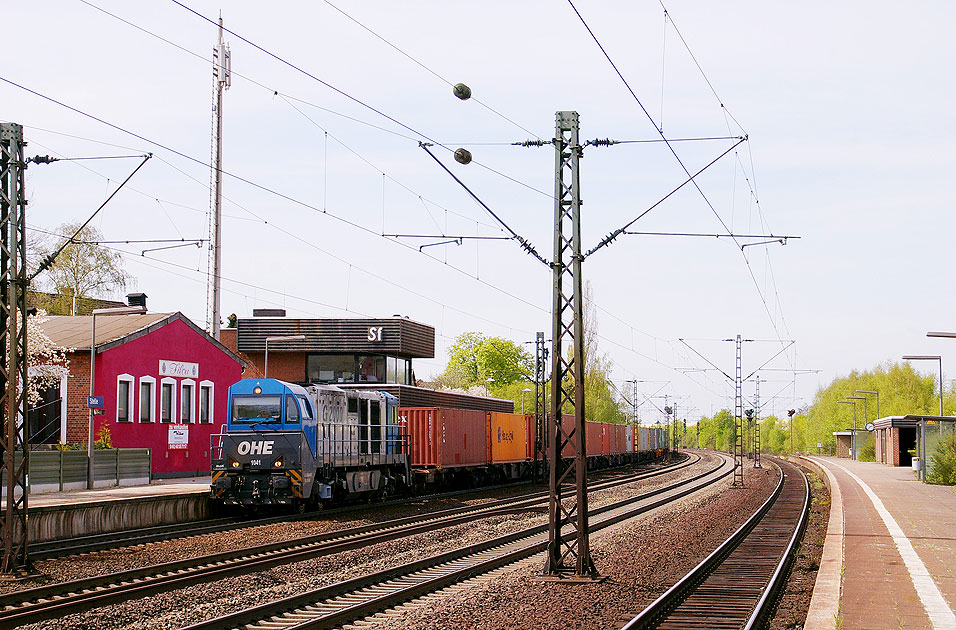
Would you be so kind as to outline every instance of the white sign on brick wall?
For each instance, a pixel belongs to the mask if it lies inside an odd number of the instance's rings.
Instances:
[[[159,376],[165,376],[187,378],[198,378],[199,368],[199,363],[194,363],[177,361],[163,360],[159,360]]]
[[[177,425],[168,427],[168,449],[188,449],[188,427],[183,425]]]

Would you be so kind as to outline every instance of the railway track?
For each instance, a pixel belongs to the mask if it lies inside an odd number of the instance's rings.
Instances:
[[[547,523],[478,544],[474,544],[418,561],[255,607],[189,626],[186,630],[206,630],[232,628],[271,630],[318,628],[333,628],[369,617],[379,612],[441,589],[462,580],[491,571],[544,551],[548,544]],[[680,498],[710,485],[731,474],[732,466],[727,457],[721,456],[722,464],[702,474],[657,490],[590,510],[590,531],[597,531]]]
[[[542,509],[547,499],[547,492],[538,492],[479,506],[467,506],[425,515],[403,518],[329,533],[200,557],[14,592],[0,596],[0,628],[8,628],[74,613],[191,585],[264,570],[276,566],[340,552],[473,521],[477,518]],[[677,466],[593,484],[590,489],[596,491],[673,472],[699,461],[699,455]]]
[[[773,460],[781,470],[781,479],[773,494],[752,517],[701,563],[626,625],[622,630],[642,630],[654,628],[665,630],[704,628],[719,630],[760,628],[769,619],[778,593],[784,582],[807,519],[810,495],[806,476],[794,465],[784,461]]]
[[[163,541],[184,539],[227,531],[280,523],[316,519],[316,513],[302,514],[289,514],[260,518],[228,517],[191,522],[132,529],[49,541],[31,543],[28,548],[30,558],[36,561],[125,548]],[[516,487],[514,483],[414,497],[415,502],[434,498],[439,499],[470,495],[491,490]],[[368,505],[355,504],[325,509],[320,513],[322,519],[360,510],[368,509]],[[407,503],[408,498],[387,501],[376,504],[382,507]],[[674,466],[660,470],[676,470]],[[677,466],[688,465],[686,462]]]

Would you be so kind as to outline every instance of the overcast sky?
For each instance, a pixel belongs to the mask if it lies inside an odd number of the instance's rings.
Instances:
[[[662,142],[586,147],[581,165],[585,249],[654,205],[687,178],[733,146],[736,136],[749,138],[698,177],[699,190],[687,185],[632,226],[634,231],[792,235],[801,238],[740,249],[739,244],[771,239],[624,236],[584,261],[596,303],[600,350],[610,357],[617,386],[637,378],[641,393],[676,396],[691,421],[733,403],[733,385],[708,362],[733,375],[735,344],[719,341],[742,334],[744,376],[796,341],[760,372],[764,414],[807,403],[833,378],[909,354],[942,354],[948,375],[956,364],[956,342],[925,338],[927,330],[956,330],[956,300],[951,283],[956,124],[953,74],[955,6],[950,2],[807,2],[796,5],[751,0],[611,3],[576,0],[575,5],[636,96],[631,95],[568,2],[383,2],[330,3],[183,1],[188,8],[214,20],[222,11],[234,77],[224,103],[223,315],[250,316],[253,308],[282,307],[293,317],[408,316],[437,328],[437,357],[415,364],[418,378],[441,372],[449,343],[463,331],[477,330],[523,343],[550,329],[551,281],[549,270],[506,239],[437,244],[459,235],[501,236],[507,233],[417,145],[422,140],[435,143],[432,152],[505,222],[549,259],[553,256],[554,148],[522,148],[508,143],[553,137],[555,111],[579,111],[582,139],[656,140],[715,138],[671,143],[680,162]],[[155,154],[93,222],[108,240],[207,239],[214,25],[172,1],[55,0],[6,6],[5,60],[0,66],[0,120],[24,124],[29,153],[71,157]],[[54,234],[62,223],[84,221],[140,162],[129,158],[30,166],[28,226]],[[113,244],[153,311],[180,311],[205,326],[207,249],[196,245],[143,253],[151,244]],[[450,155],[457,146],[472,150],[474,163],[462,167]],[[449,84],[468,83],[475,97],[460,102]],[[653,422],[660,414],[646,402],[640,416]],[[398,239],[383,234],[423,234],[434,238]],[[935,374],[935,363],[921,362],[918,369]]]

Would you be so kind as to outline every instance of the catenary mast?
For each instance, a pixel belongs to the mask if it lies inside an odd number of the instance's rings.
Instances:
[[[221,267],[221,210],[222,188],[222,113],[223,91],[231,85],[231,55],[228,47],[223,41],[223,22],[220,16],[219,21],[218,41],[213,50],[213,70],[214,84],[212,158],[211,180],[210,241],[207,301],[207,330],[217,341],[220,337]]]

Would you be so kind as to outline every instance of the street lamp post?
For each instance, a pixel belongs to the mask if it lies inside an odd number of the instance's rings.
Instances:
[[[877,421],[880,417],[879,398],[879,392],[876,390],[855,390],[856,393],[865,394],[876,395],[876,409]]]
[[[522,410],[521,412],[523,416],[525,412],[525,394],[532,391],[530,388],[524,388],[522,391]]]
[[[485,383],[486,397],[490,396],[489,387],[490,383],[494,382],[494,379],[489,377],[489,378],[485,379]]]
[[[141,314],[146,311],[145,306],[128,306],[124,307],[92,309],[91,326],[90,375],[90,397],[95,396],[95,319],[97,315],[107,316],[112,315]],[[93,461],[94,427],[94,408],[90,407],[89,412],[87,453],[88,457],[88,471],[87,488],[91,490],[94,486],[94,465]]]
[[[907,355],[902,357],[903,360],[934,360],[939,362],[939,415],[943,417],[943,377],[941,357],[940,355]],[[937,335],[940,333],[932,333]]]
[[[265,337],[264,370],[264,378],[268,378],[268,365],[269,343],[271,342],[300,341],[305,339],[305,335],[298,335],[276,336]]]
[[[856,428],[857,424],[856,405],[855,400],[842,400],[837,402],[837,404],[853,404],[854,416],[853,429],[851,435],[851,459],[855,460],[857,459],[856,444]]]

